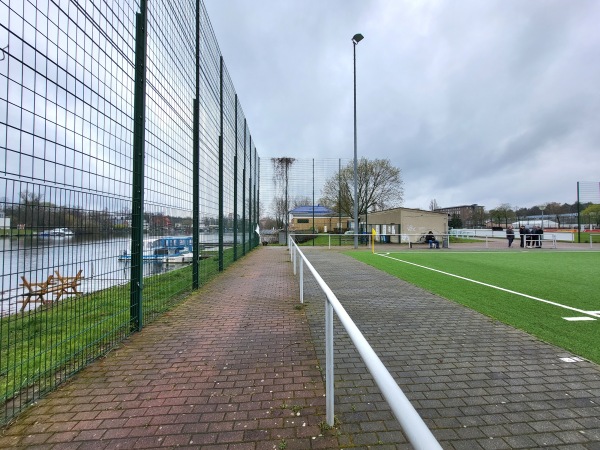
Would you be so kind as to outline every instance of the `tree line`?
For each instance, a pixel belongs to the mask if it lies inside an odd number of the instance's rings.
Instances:
[[[511,223],[522,221],[529,217],[534,216],[544,217],[545,220],[551,220],[557,223],[557,228],[573,223],[573,217],[576,217],[579,211],[581,220],[587,224],[600,225],[600,205],[589,202],[579,204],[576,202],[572,204],[567,203],[550,202],[530,207],[520,207],[503,204],[489,211],[488,215],[491,222],[506,226]]]

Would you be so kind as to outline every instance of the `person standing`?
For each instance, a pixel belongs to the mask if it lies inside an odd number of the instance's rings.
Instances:
[[[520,247],[523,248],[525,247],[525,230],[526,230],[524,225],[520,225],[519,229],[520,239]]]
[[[536,248],[541,248],[542,246],[542,242],[543,234],[544,232],[542,227],[541,226],[537,226],[535,231],[536,235]]]
[[[534,237],[533,235],[533,231],[534,231],[533,227],[530,229],[529,227],[525,227],[524,234],[525,232],[525,247],[528,248],[532,248],[532,242]]]
[[[508,242],[508,248],[511,248],[512,244],[514,240],[515,235],[514,234],[514,230],[512,225],[508,225],[508,227],[506,231],[506,235]]]

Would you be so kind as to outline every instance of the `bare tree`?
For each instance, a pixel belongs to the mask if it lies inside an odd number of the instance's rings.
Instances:
[[[291,203],[292,203],[292,205],[290,209],[294,209],[301,206],[311,206],[312,202],[311,198],[306,196],[301,196],[303,197],[298,197],[293,199]]]
[[[439,206],[435,198],[430,201],[429,210],[432,211],[436,211],[434,210],[439,209]]]
[[[527,208],[517,207],[519,206],[514,206],[513,209],[514,213],[515,211],[515,216],[516,220],[520,222],[523,218],[527,216]]]
[[[287,230],[288,223],[289,199],[288,195],[289,179],[289,175],[290,169],[296,159],[288,157],[282,157],[280,158],[270,158],[274,168],[273,177],[273,181],[275,188],[276,194],[273,201],[278,227],[283,227]]]
[[[495,208],[493,216],[498,219],[498,224],[504,223],[505,226],[508,226],[509,222],[512,222],[515,216],[515,214],[511,206],[506,203],[504,203],[499,206]],[[489,212],[492,214],[492,211]]]
[[[369,160],[361,157],[357,169],[357,182],[358,212],[359,216],[369,211],[381,210],[402,205],[403,199],[403,182],[401,178],[400,169],[393,167],[388,159],[380,160]],[[331,209],[349,217],[353,217],[354,193],[354,175],[353,162],[351,162],[327,180],[324,186],[320,202]]]
[[[29,228],[36,228],[44,225],[49,221],[47,216],[48,206],[43,202],[43,198],[42,194],[38,192],[25,190],[19,194],[20,199],[20,203],[13,206],[8,212],[17,224],[23,224]]]
[[[560,203],[556,202],[549,202],[546,206],[546,211],[548,215],[548,217],[552,217],[555,222],[557,223],[558,227],[559,228],[560,228],[561,218],[560,214],[564,212],[569,212],[564,210],[563,206]]]
[[[288,211],[285,197],[275,196],[272,201],[273,205],[273,209],[275,214],[276,228],[284,228]]]

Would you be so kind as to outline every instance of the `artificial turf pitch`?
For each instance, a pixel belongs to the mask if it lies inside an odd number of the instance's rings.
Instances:
[[[433,250],[429,252],[388,252],[384,253],[348,252],[352,257],[440,296],[464,305],[485,315],[505,323],[585,358],[600,364],[600,252],[555,251],[479,252],[441,252]]]

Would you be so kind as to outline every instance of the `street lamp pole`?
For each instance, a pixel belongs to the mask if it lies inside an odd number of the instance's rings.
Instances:
[[[543,204],[539,206],[540,209],[542,213],[542,226],[541,224],[542,230],[544,227],[544,211],[548,204],[547,203],[543,203]]]
[[[358,249],[358,229],[359,225],[358,210],[357,183],[357,119],[356,96],[356,45],[364,38],[362,34],[359,33],[354,35],[352,39],[353,45],[354,75],[354,208],[353,212],[354,216],[354,248]]]

